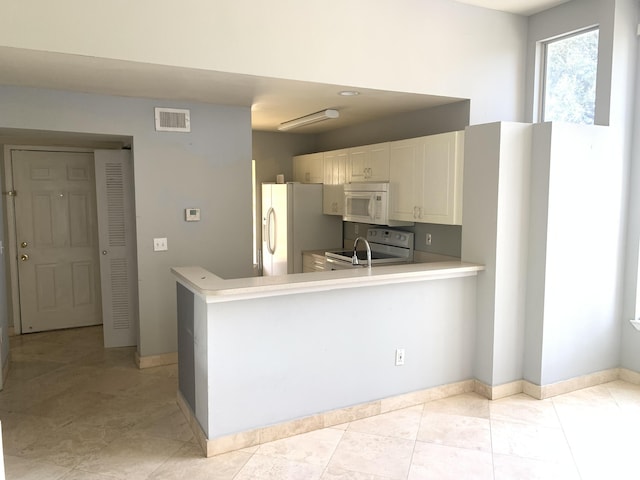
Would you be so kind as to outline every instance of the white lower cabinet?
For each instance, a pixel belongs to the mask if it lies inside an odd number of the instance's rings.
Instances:
[[[458,225],[462,224],[462,194],[464,131],[460,131],[390,142],[390,174],[391,194],[390,219],[416,222]]]
[[[319,253],[305,252],[303,255],[303,273],[317,272],[326,270],[326,265],[324,253],[320,254]]]

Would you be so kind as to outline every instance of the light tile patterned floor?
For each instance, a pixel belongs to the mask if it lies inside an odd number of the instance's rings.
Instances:
[[[531,479],[640,479],[638,448],[640,444],[640,386],[617,381],[539,402],[523,394],[491,402],[475,394],[461,395],[207,459],[203,457],[175,401],[178,368],[172,366],[138,371],[133,362],[133,349],[102,349],[102,329],[94,327],[11,338],[13,361],[6,387],[0,394],[0,417],[2,424],[7,479],[126,480],[147,479],[229,480],[294,479],[306,480]]]

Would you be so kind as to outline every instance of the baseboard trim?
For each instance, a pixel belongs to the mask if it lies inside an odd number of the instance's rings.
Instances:
[[[523,393],[540,400],[617,380],[621,380],[640,385],[640,372],[619,368],[614,368],[544,386],[540,386],[524,380],[520,380],[496,386],[490,386],[473,379],[409,393],[326,412],[265,427],[220,437],[209,439],[199,423],[194,413],[180,392],[177,395],[177,403],[185,416],[203,452],[208,458],[232,451],[255,446],[272,441],[324,428],[331,427],[432,401],[466,393],[474,392],[490,400],[496,400],[517,394]]]
[[[142,356],[141,357],[137,351],[135,353],[135,362],[139,369],[143,369],[156,367],[161,366],[176,364],[178,363],[178,353],[174,352],[163,354],[158,355]]]
[[[177,401],[205,455],[209,457],[218,455],[232,451],[255,446],[265,443],[324,428],[332,427],[353,421],[421,404],[427,402],[474,391],[474,380],[463,381],[400,395],[330,411],[235,434],[209,439],[200,425],[194,413],[179,391]]]
[[[609,369],[551,384],[540,386],[527,381],[523,381],[523,392],[535,398],[541,400],[606,383],[620,379],[620,368]]]
[[[640,385],[640,372],[638,372],[624,368],[619,369],[620,373],[619,375],[619,379],[633,384]]]
[[[514,395],[523,392],[523,381],[521,380],[516,381],[496,386],[489,386],[475,379],[474,392],[490,400],[496,400]]]
[[[586,388],[606,383],[620,379],[632,383],[640,385],[640,373],[625,369],[619,368],[613,368],[555,383],[542,386],[523,380],[516,381],[501,385],[495,386],[490,386],[476,380],[475,383],[475,392],[491,400],[495,400],[520,393],[524,393],[534,398],[541,400]]]

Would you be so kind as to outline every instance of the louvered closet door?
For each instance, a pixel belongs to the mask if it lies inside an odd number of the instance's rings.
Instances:
[[[133,173],[130,151],[124,150],[95,150],[96,193],[98,210],[98,230],[100,250],[100,262],[102,293],[102,303],[104,330],[104,347],[132,346],[137,344],[138,328],[138,312],[137,269]]]

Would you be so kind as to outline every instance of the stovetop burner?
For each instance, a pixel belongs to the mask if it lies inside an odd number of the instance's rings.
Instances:
[[[370,244],[372,265],[388,263],[401,263],[413,261],[413,248],[414,234],[411,232],[388,229],[389,228],[370,228],[367,233],[367,240]],[[353,249],[345,249],[339,251],[325,252],[326,259],[330,262],[337,262],[352,263]],[[365,246],[363,242],[358,245],[357,257],[360,265],[366,265],[367,259],[367,253],[365,249],[360,249]]]

